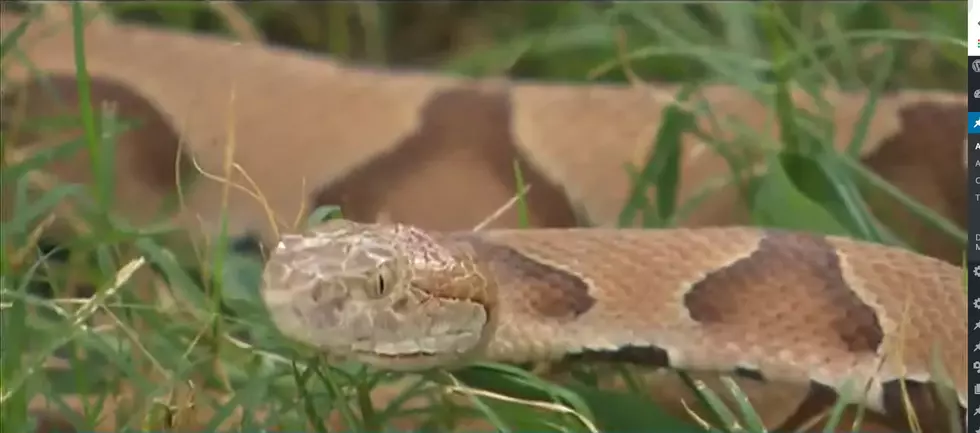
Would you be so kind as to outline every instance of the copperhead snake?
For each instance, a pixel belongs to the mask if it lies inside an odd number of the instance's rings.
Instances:
[[[120,111],[150,120],[149,127],[124,136],[119,171],[135,181],[119,183],[120,211],[139,220],[165,194],[173,190],[173,176],[160,167],[172,167],[169,149],[181,137],[203,166],[216,173],[224,155],[218,143],[225,138],[228,82],[237,80],[239,101],[262,100],[263,104],[241,104],[238,161],[255,177],[277,214],[292,218],[304,196],[316,201],[341,204],[349,215],[371,220],[379,209],[391,210],[394,218],[433,229],[461,229],[498,206],[513,190],[506,182],[511,156],[521,158],[528,173],[535,175],[530,205],[535,225],[570,226],[574,205],[600,224],[610,223],[626,189],[628,178],[620,169],[624,160],[642,161],[664,108],[677,88],[661,87],[663,100],[619,86],[569,86],[535,83],[459,80],[437,75],[365,70],[287,51],[129,25],[102,25],[86,30],[95,99],[119,100]],[[937,92],[904,92],[885,96],[871,126],[866,163],[943,215],[960,218],[959,202],[943,198],[942,180],[961,175],[961,118],[946,112],[961,112],[966,100],[960,95]],[[74,70],[69,32],[33,38],[24,48],[28,57],[55,79],[56,86],[71,89],[75,83],[65,76]],[[702,95],[718,111],[745,121],[750,127],[768,133],[766,108],[746,94],[729,86],[708,86]],[[193,232],[207,232],[216,219],[220,185],[206,182],[189,194],[186,211],[174,218]],[[690,138],[685,144],[691,163],[681,193],[687,197],[702,181],[725,170],[725,163],[704,150],[704,145]],[[834,145],[846,143],[865,95],[830,91],[824,96],[836,106],[832,121],[839,126]],[[266,216],[250,197],[232,196],[230,225],[238,234],[267,225]],[[736,196],[722,195],[684,225],[733,224]],[[68,163],[52,170],[66,181],[88,182],[85,163],[79,168]],[[274,115],[298,103],[314,122]],[[341,113],[357,117],[370,110],[378,125],[359,126]],[[747,234],[744,245],[735,245],[730,261],[746,254],[757,235]],[[940,245],[929,252],[956,259],[961,249]],[[953,122],[932,132],[933,148],[918,133],[941,122]],[[928,242],[939,236],[913,226],[907,231]],[[944,149],[916,157],[898,154],[914,148]],[[473,181],[465,185],[445,181],[466,171]],[[20,18],[14,14],[3,14],[5,32]],[[308,141],[331,143],[325,152],[309,148]],[[861,288],[854,276],[844,277],[844,287]],[[928,170],[909,164],[909,160],[934,162]],[[693,365],[674,355],[671,366],[682,367]],[[723,268],[724,264],[702,265],[701,273]],[[35,112],[49,115],[52,108],[41,102]],[[445,203],[469,201],[447,213]],[[896,312],[883,307],[878,317],[891,318]],[[268,142],[281,144],[283,151],[269,152]],[[410,149],[421,160],[404,157],[404,149]],[[964,395],[960,381],[955,381],[961,402]],[[493,149],[497,143],[509,143],[508,149]],[[269,166],[290,168],[286,170],[260,170]],[[456,143],[471,143],[470,148],[452,147]],[[442,126],[447,134],[431,134]],[[940,300],[923,298],[927,306]],[[959,189],[961,179],[949,181]],[[433,186],[446,189],[432,194]]]
[[[954,386],[962,420],[966,403],[966,297],[960,268],[903,250],[843,238],[741,227],[651,230],[635,229],[543,229],[432,233],[402,224],[365,224],[333,219],[302,234],[285,234],[269,259],[263,278],[262,296],[276,325],[286,336],[333,354],[390,369],[411,371],[440,366],[455,366],[477,359],[516,363],[570,358],[626,360],[657,367],[751,373],[766,380],[806,383],[838,392],[848,383],[869,384],[868,392],[850,394],[869,408],[897,419],[905,418],[899,382],[904,379],[920,420],[927,419],[925,431],[953,431],[942,424],[950,418],[927,404],[936,371],[945,371]]]

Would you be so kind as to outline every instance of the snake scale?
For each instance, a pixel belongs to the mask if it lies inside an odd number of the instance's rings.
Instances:
[[[332,354],[387,369],[404,371],[460,366],[476,359],[512,363],[566,360],[609,360],[686,370],[730,372],[763,380],[809,384],[812,390],[841,392],[850,383],[868,386],[850,394],[853,401],[890,418],[907,420],[903,396],[907,396],[925,432],[951,431],[951,413],[936,398],[937,383],[951,385],[960,408],[956,423],[963,422],[966,399],[966,300],[961,269],[944,262],[901,249],[839,237],[748,227],[681,229],[521,229],[431,233],[408,225],[331,220],[298,234],[285,234],[268,260],[263,277],[262,295],[274,323],[285,336]]]

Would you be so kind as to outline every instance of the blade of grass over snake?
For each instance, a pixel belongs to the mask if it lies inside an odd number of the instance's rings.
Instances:
[[[851,173],[860,177],[862,181],[868,182],[871,186],[893,198],[922,220],[931,226],[938,229],[961,242],[965,243],[968,236],[966,232],[937,213],[906,194],[859,162],[849,158],[841,158],[840,162],[848,168]]]
[[[724,22],[725,39],[730,47],[736,52],[743,56],[754,58],[758,57],[761,53],[759,41],[755,36],[755,6],[749,4],[733,2],[723,2],[712,5]],[[757,75],[760,71],[749,69],[743,73],[750,75],[747,80],[758,81]],[[738,81],[747,81],[744,77]]]
[[[100,204],[99,209],[112,209],[114,198],[116,179],[114,168],[115,164],[117,145],[116,137],[123,131],[116,116],[114,107],[108,105],[109,103],[103,101],[101,109],[95,113],[99,119],[98,136],[100,140],[99,144],[100,152],[97,156],[93,153],[93,157],[103,158],[98,168],[105,172],[96,175],[96,180],[105,198]],[[106,220],[99,225],[100,230],[112,230],[115,225]],[[106,212],[105,216],[107,220],[114,216]]]
[[[0,41],[0,60],[4,59],[8,53],[16,47],[18,42],[32,21],[39,16],[40,8],[33,8],[25,15],[25,19],[18,23],[14,29],[10,30],[8,34],[3,37]]]
[[[348,404],[348,397],[342,390],[333,376],[333,369],[328,366],[321,368],[321,364],[317,361],[309,362],[307,368],[311,369],[328,391],[336,409],[340,411],[341,416],[349,428],[353,428],[357,431],[362,431],[366,427],[363,418],[356,417]]]
[[[749,154],[755,150],[746,144],[763,141],[762,137],[758,137],[757,133],[753,134],[746,125],[738,122],[720,121],[718,116],[712,111],[711,106],[703,101],[696,101],[694,113],[710,124],[710,131],[732,130],[736,133],[736,137],[730,140],[722,140],[708,135],[696,127],[690,133],[707,146],[709,150],[722,157],[730,170],[730,175],[723,181],[707,182],[701,186],[703,192],[688,199],[674,215],[675,223],[687,212],[693,212],[699,202],[709,198],[708,194],[714,189],[722,188],[727,184],[735,184],[737,192],[746,203],[750,202],[757,184],[758,175],[754,171]]]
[[[306,229],[320,224],[328,220],[338,218],[342,218],[342,214],[339,206],[329,205],[320,206],[313,210],[306,220]]]
[[[521,397],[533,400],[548,400],[556,402],[565,402],[572,409],[590,420],[594,418],[591,409],[576,394],[561,387],[542,380],[534,374],[520,368],[501,364],[487,363],[480,363],[458,372],[453,375],[466,385],[481,388],[487,386],[493,388],[498,387],[500,383],[505,381],[518,387],[513,390],[522,393]],[[492,377],[504,380],[491,382],[486,379]]]
[[[947,412],[948,425],[953,427],[953,431],[949,433],[965,433],[962,428],[962,419],[959,412],[959,405],[954,385],[949,373],[943,365],[938,345],[934,345],[930,355],[930,370],[932,377],[936,377],[936,391],[935,395],[938,399],[939,406]]]
[[[771,46],[773,67],[772,73],[776,81],[775,106],[780,128],[780,140],[784,147],[784,151],[791,154],[815,155],[821,151],[819,144],[809,140],[801,140],[797,133],[797,129],[793,118],[794,108],[788,87],[793,72],[792,69],[794,65],[786,61],[787,46],[781,30],[772,15],[777,15],[771,12],[772,7],[767,7],[760,12],[763,22],[767,29]]]
[[[357,405],[366,430],[369,431],[379,431],[383,421],[379,420],[370,397],[371,395],[371,386],[363,381],[359,381],[354,385]]]
[[[836,178],[828,174],[828,168],[835,165],[825,154],[815,158],[797,153],[782,151],[779,156],[779,161],[789,176],[794,186],[810,199],[825,209],[852,234],[864,239],[879,242],[883,242],[883,237],[878,227],[873,221],[873,217],[859,204],[863,203],[858,195],[857,198],[846,185],[835,183]]]
[[[691,377],[689,373],[682,371],[678,371],[677,373],[682,382],[693,392],[697,400],[701,406],[709,411],[711,418],[710,420],[702,420],[700,421],[716,424],[725,425],[724,416],[709,400],[708,394],[702,392],[708,387],[701,381],[697,381]],[[696,415],[703,418],[701,414]],[[684,407],[688,407],[687,402]]]
[[[4,222],[2,232],[6,232],[8,227],[13,228],[20,227],[26,229],[36,222],[44,216],[54,212],[58,204],[65,201],[70,197],[84,195],[84,188],[79,185],[64,186],[54,189],[37,200],[23,206],[20,211],[9,220]],[[27,185],[26,179],[21,179],[20,184]]]
[[[694,383],[695,387],[694,390],[703,398],[703,402],[707,405],[719,421],[724,431],[729,432],[740,432],[744,431],[740,421],[720,397],[713,390],[708,387],[701,381],[695,380]],[[754,433],[765,433],[763,432],[751,432]]]
[[[683,50],[699,43],[707,45],[720,42],[720,38],[710,32],[699,18],[690,12],[690,5],[680,4],[671,4],[659,9],[655,12],[650,8],[641,6],[640,4],[627,2],[615,2],[613,8],[616,13],[630,17],[662,37],[666,45],[677,46]]]
[[[681,57],[699,61],[709,57],[718,63],[719,67],[724,67],[722,61],[733,63],[739,62],[742,68],[753,74],[772,68],[770,64],[766,59],[747,59],[739,53],[725,51],[719,52],[715,50],[699,46],[693,46],[689,48],[681,48],[657,46],[645,46],[631,49],[624,54],[623,60],[633,61],[652,60],[658,60],[662,58]],[[590,78],[594,79],[610,73],[621,66],[621,59],[604,61],[591,69],[588,74]],[[729,73],[731,68],[725,68]]]
[[[500,414],[478,396],[470,393],[465,393],[467,398],[478,412],[482,414],[487,421],[493,425],[497,432],[510,432],[511,429],[508,424]],[[458,372],[451,374],[443,372],[444,376],[430,376],[431,379],[443,385],[456,386],[460,382],[466,382],[459,379],[458,375],[465,372]],[[481,391],[488,390],[486,387],[478,387]]]
[[[899,30],[851,30],[843,38],[848,41],[866,40],[880,40],[880,42],[910,42],[912,41],[933,43],[939,46],[951,46],[965,49],[967,45],[965,41],[959,38],[949,36]],[[814,42],[812,45],[814,49],[818,48],[831,47],[834,41],[826,40]],[[795,62],[805,53],[793,52],[787,55],[786,62]],[[964,64],[957,62],[958,66],[965,68]]]
[[[792,53],[800,57],[791,64],[798,66],[793,71],[793,84],[801,87],[813,96],[818,89],[828,85],[828,79],[833,79],[827,63],[810,41],[814,34],[807,34],[799,27],[793,23],[781,7],[760,7],[755,10],[762,27],[784,38],[782,47],[792,47]],[[805,22],[809,21],[806,15],[801,15],[800,19]],[[802,65],[809,66],[803,69]]]
[[[680,174],[680,147],[683,134],[696,127],[692,115],[678,104],[684,103],[697,87],[693,85],[685,85],[677,94],[676,101],[664,109],[663,122],[651,147],[653,151],[638,176],[638,181],[633,184],[627,203],[617,219],[620,227],[634,226],[637,214],[649,208],[648,193],[651,186],[655,188],[657,205],[653,216],[648,211],[641,215],[644,227],[660,226],[673,215],[676,204],[677,187]]]
[[[867,240],[882,242],[882,237],[865,206],[852,195],[849,187],[838,184],[843,180],[832,176],[827,171],[835,166],[825,156],[829,151],[816,137],[797,127],[796,118],[798,114],[792,103],[788,86],[793,65],[785,61],[786,46],[780,31],[772,19],[763,18],[768,24],[775,68],[773,72],[776,78],[776,113],[780,128],[780,137],[784,147],[779,156],[779,160],[795,186],[806,196],[829,211],[851,233]]]
[[[27,360],[27,356],[11,356],[10,354],[29,353],[33,351],[29,346],[28,333],[16,332],[19,324],[28,323],[27,303],[16,299],[30,297],[28,285],[43,261],[39,260],[27,268],[20,278],[14,279],[6,271],[0,278],[0,303],[10,306],[3,307],[3,314],[0,314],[0,326],[4,336],[3,352],[4,356],[0,356],[0,375],[3,385],[0,397],[0,412],[5,422],[5,428],[9,427],[17,431],[27,425],[28,393],[26,387],[16,386],[17,378],[25,375],[27,368],[24,364]],[[10,254],[3,254],[0,260],[4,262],[2,267],[6,270],[15,267],[9,262]],[[8,245],[3,245],[5,252]]]
[[[965,13],[965,6],[961,4],[956,5],[960,7],[944,7],[950,5],[936,4],[929,4],[928,13],[922,13],[916,14],[916,18],[920,20],[921,28],[928,29],[923,33],[938,33],[949,39],[963,42],[968,39],[968,27],[960,26],[952,26],[947,23],[959,21]],[[939,45],[935,48],[947,62],[947,66],[965,68],[965,63],[961,60],[968,54],[965,46]]]
[[[753,223],[760,226],[816,232],[828,234],[845,235],[849,233],[826,209],[804,195],[795,186],[776,156],[768,157],[766,172],[760,177],[749,201]]]
[[[674,111],[669,111],[666,115],[669,121],[673,123],[663,136],[659,136],[654,145],[656,149],[655,155],[648,165],[655,164],[659,166],[655,178],[647,178],[647,181],[655,181],[657,219],[660,224],[669,220],[674,216],[677,199],[677,192],[681,169],[681,143],[684,133],[695,128],[695,121],[692,113],[681,110],[676,103],[671,107]],[[679,93],[679,103],[686,102],[688,95],[697,87],[693,84],[690,88],[684,87]]]
[[[412,399],[427,391],[423,387],[431,381],[425,378],[421,378],[416,380],[410,385],[402,390],[395,398],[388,402],[388,405],[378,413],[378,416],[384,419],[392,418],[402,412],[402,406]]]
[[[767,429],[758,414],[752,406],[748,398],[735,381],[729,377],[722,377],[721,380],[728,389],[729,392],[733,397],[748,431],[753,432],[766,433]]]
[[[761,83],[757,80],[745,78],[755,76],[767,65],[767,61],[753,58],[750,53],[742,52],[732,49],[711,49],[706,47],[727,46],[728,42],[721,35],[702,29],[703,25],[690,25],[684,23],[696,23],[708,17],[723,23],[729,19],[723,14],[716,13],[706,5],[679,4],[666,8],[663,14],[658,10],[655,14],[648,8],[643,8],[634,5],[628,9],[631,17],[656,34],[658,43],[628,53],[627,58],[636,56],[641,53],[640,57],[649,57],[662,47],[667,46],[667,51],[659,55],[669,55],[674,64],[679,59],[691,60],[685,63],[695,68],[699,73],[690,70],[680,71],[684,81],[702,74],[705,69],[709,70],[722,81],[744,86],[746,90],[753,91],[759,90]],[[699,6],[704,10],[697,10]]]
[[[170,252],[152,240],[147,238],[136,239],[134,245],[141,255],[147,258],[155,269],[159,269],[169,287],[186,302],[203,310],[208,304],[208,300],[204,295],[203,289],[181,266]],[[192,308],[187,311],[201,320],[205,318],[197,308]]]
[[[675,433],[704,433],[703,429],[693,424],[687,417],[665,411],[650,399],[648,395],[658,390],[645,388],[636,392],[627,392],[605,389],[594,384],[579,383],[575,381],[563,386],[570,391],[581,397],[584,403],[593,411],[595,423],[599,426],[601,431],[659,431]]]
[[[12,182],[24,176],[28,173],[39,169],[44,166],[60,160],[64,160],[72,156],[83,148],[86,144],[84,139],[73,139],[61,145],[43,149],[33,152],[25,158],[11,165],[5,166],[0,174],[0,183]]]
[[[104,209],[109,209],[113,195],[110,189],[112,183],[111,178],[105,178],[112,175],[112,164],[106,158],[103,151],[104,141],[100,139],[95,120],[95,115],[91,97],[90,80],[87,69],[84,36],[85,19],[83,13],[83,6],[79,0],[72,0],[71,7],[73,38],[73,51],[76,68],[75,72],[79,99],[79,110],[83,126],[84,136],[90,153],[92,173],[96,176],[95,188],[93,192],[97,203]]]
[[[65,325],[66,332],[55,334],[47,341],[38,342],[39,347],[29,352],[28,358],[33,360],[34,365],[41,365],[55,354],[58,349],[67,345],[90,330],[86,323],[93,317],[100,307],[104,306],[108,298],[115,296],[136,270],[143,266],[144,261],[134,261],[121,269],[106,283],[104,287],[96,291],[92,297],[85,300],[81,307],[69,313]],[[32,372],[27,371],[28,375],[10,378],[5,383],[5,390],[16,390],[29,380],[27,376]]]
[[[846,403],[854,391],[853,382],[848,382],[843,386],[842,386],[840,394],[831,409],[827,417],[826,423],[824,424],[823,433],[832,433],[836,432],[844,412],[847,406]]]
[[[248,407],[254,407],[263,401],[269,383],[263,378],[253,378],[243,387],[236,389],[229,399],[221,404],[218,404],[214,413],[207,424],[202,431],[210,431],[212,432],[221,431],[221,426],[229,419],[233,417],[237,409]],[[248,420],[254,417],[255,413],[243,413],[242,418]]]
[[[523,192],[526,190],[526,185],[522,171],[518,160],[515,159],[512,163],[514,173],[516,189],[515,193],[517,198],[516,205],[516,210],[518,214],[518,227],[530,227],[530,222],[527,204],[527,201]]]
[[[859,159],[861,148],[867,136],[870,123],[875,111],[880,95],[888,81],[894,68],[896,57],[894,49],[886,50],[884,54],[885,58],[877,69],[875,76],[868,87],[868,98],[860,113],[860,117],[854,127],[854,131],[850,143],[848,144],[845,157]]]
[[[847,89],[862,84],[859,73],[857,59],[861,58],[854,48],[844,38],[840,22],[846,22],[855,18],[855,16],[864,6],[861,2],[838,3],[833,6],[836,13],[822,16],[818,13],[808,15],[817,17],[812,20],[823,29],[836,55],[834,57],[841,66],[842,83],[840,87]],[[816,8],[821,6],[803,3],[802,7]],[[807,39],[811,41],[817,39],[811,36],[816,36],[811,33]]]

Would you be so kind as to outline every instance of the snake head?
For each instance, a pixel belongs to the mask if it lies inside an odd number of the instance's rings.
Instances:
[[[274,324],[288,337],[313,346],[335,356],[348,357],[380,367],[401,370],[418,370],[459,361],[486,345],[493,311],[487,281],[475,265],[472,256],[413,227],[396,224],[362,224],[344,220],[331,220],[304,233],[284,235],[266,264],[261,292]]]

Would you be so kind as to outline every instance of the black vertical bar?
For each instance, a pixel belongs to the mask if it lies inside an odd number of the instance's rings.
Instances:
[[[968,336],[970,370],[966,414],[967,433],[977,432],[980,425],[980,290],[972,290],[968,288],[980,288],[980,56],[969,56],[968,74],[967,153],[967,186],[968,202],[967,229],[968,237],[966,246],[968,298],[970,303],[968,311]]]

